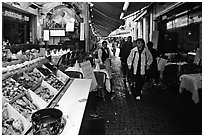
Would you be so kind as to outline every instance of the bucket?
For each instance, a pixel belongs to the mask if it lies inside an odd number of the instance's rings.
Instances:
[[[43,109],[39,110],[32,114],[31,118],[32,120],[32,127],[33,135],[55,135],[59,134],[63,131],[65,124],[66,123],[64,117],[63,119],[63,114],[61,110],[53,108],[45,108],[47,109]]]

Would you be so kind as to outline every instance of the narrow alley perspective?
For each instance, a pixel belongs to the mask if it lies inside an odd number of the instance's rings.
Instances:
[[[84,116],[80,132],[81,135],[198,135],[202,134],[202,119],[201,106],[196,106],[188,99],[183,95],[179,95],[178,89],[174,88],[169,89],[162,87],[155,87],[149,84],[150,82],[145,83],[144,90],[142,95],[143,99],[140,101],[135,100],[132,96],[130,87],[125,88],[124,83],[122,77],[121,67],[121,63],[119,57],[113,57],[112,61],[113,69],[113,89],[115,92],[115,97],[109,99],[105,102],[101,101],[98,110],[97,110],[100,115],[100,118],[94,120],[89,116],[90,112],[90,104],[88,103]]]
[[[1,77],[2,101],[2,135],[100,135],[202,135],[202,2],[190,2],[184,1],[180,2],[134,1],[100,1],[53,1],[49,2],[15,1],[4,1],[0,2],[2,9],[1,23],[2,31],[2,60],[1,67],[2,73]]]

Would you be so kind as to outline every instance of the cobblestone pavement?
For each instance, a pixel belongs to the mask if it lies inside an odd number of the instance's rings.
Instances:
[[[101,118],[105,120],[105,134],[108,135],[181,135],[198,134],[202,134],[202,112],[200,111],[202,108],[189,104],[192,106],[185,105],[186,107],[182,106],[181,101],[177,102],[176,100],[182,99],[176,94],[169,94],[168,89],[162,90],[158,88],[154,88],[148,83],[145,84],[142,96],[142,100],[140,102],[132,98],[131,92],[129,88],[125,88],[123,83],[119,57],[115,57],[112,62],[113,70],[113,89],[115,93],[115,99],[108,99],[104,102],[100,102],[98,112]],[[88,113],[86,110],[85,115],[85,119],[88,119]]]

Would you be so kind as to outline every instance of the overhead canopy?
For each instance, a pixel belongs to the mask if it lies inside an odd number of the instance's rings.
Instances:
[[[125,13],[124,12],[124,17],[129,15],[147,6],[151,4],[153,2],[130,2],[128,7]]]
[[[110,37],[126,37],[130,36],[130,32],[125,30],[120,29],[116,29],[116,30],[112,32],[107,36]]]
[[[118,28],[120,27],[118,26],[124,25],[124,20],[122,20],[120,19],[120,15],[123,10],[123,6],[125,2],[93,2],[93,7],[91,13],[93,16],[92,20],[94,24],[93,26],[96,31],[96,33],[103,37],[107,37],[110,33]],[[150,2],[130,2],[128,7],[126,11],[125,12],[123,17],[127,16],[141,9],[146,6],[147,6],[152,3]]]
[[[100,36],[105,37],[109,35],[112,31],[116,29],[122,24],[122,20],[120,20],[120,15],[122,11],[124,3],[125,2],[93,2],[94,5],[93,8],[92,12],[93,16],[94,27],[96,30],[96,34],[97,32]]]
[[[107,36],[110,37],[124,37],[122,38],[127,37],[132,35],[129,33],[122,33],[124,34],[119,34],[111,36]]]

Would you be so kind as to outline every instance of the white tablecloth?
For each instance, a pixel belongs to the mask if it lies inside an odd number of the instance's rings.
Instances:
[[[158,70],[160,71],[164,71],[165,65],[166,65],[168,60],[167,60],[163,58],[157,58]]]
[[[107,78],[106,79],[106,89],[108,92],[112,92],[111,91],[110,78],[108,72],[104,69],[97,70],[95,69],[92,71],[100,71],[106,73]],[[78,71],[82,73],[83,75],[82,69],[81,68],[69,67],[65,70],[65,72],[68,71]]]
[[[180,76],[182,65],[184,65],[188,63],[186,62],[170,62],[166,63],[165,67],[169,65],[175,64],[178,65],[178,75]]]
[[[183,90],[184,89],[185,89],[191,92],[192,94],[192,100],[196,103],[200,102],[199,101],[199,98],[198,89],[201,89],[202,87],[202,73],[198,73],[194,74],[185,74],[181,76],[180,77],[180,82],[181,80],[180,87],[180,94]]]
[[[167,62],[165,66],[173,64],[175,64],[179,66],[181,66],[185,64],[187,64],[187,62],[168,62],[168,64]]]
[[[56,108],[62,111],[64,116],[68,116],[67,121],[67,122],[63,131],[61,134],[62,135],[78,135],[81,125],[85,109],[89,93],[91,84],[91,80],[89,79],[74,79],[74,80],[70,86],[62,97],[58,103],[59,106],[57,107]]]

